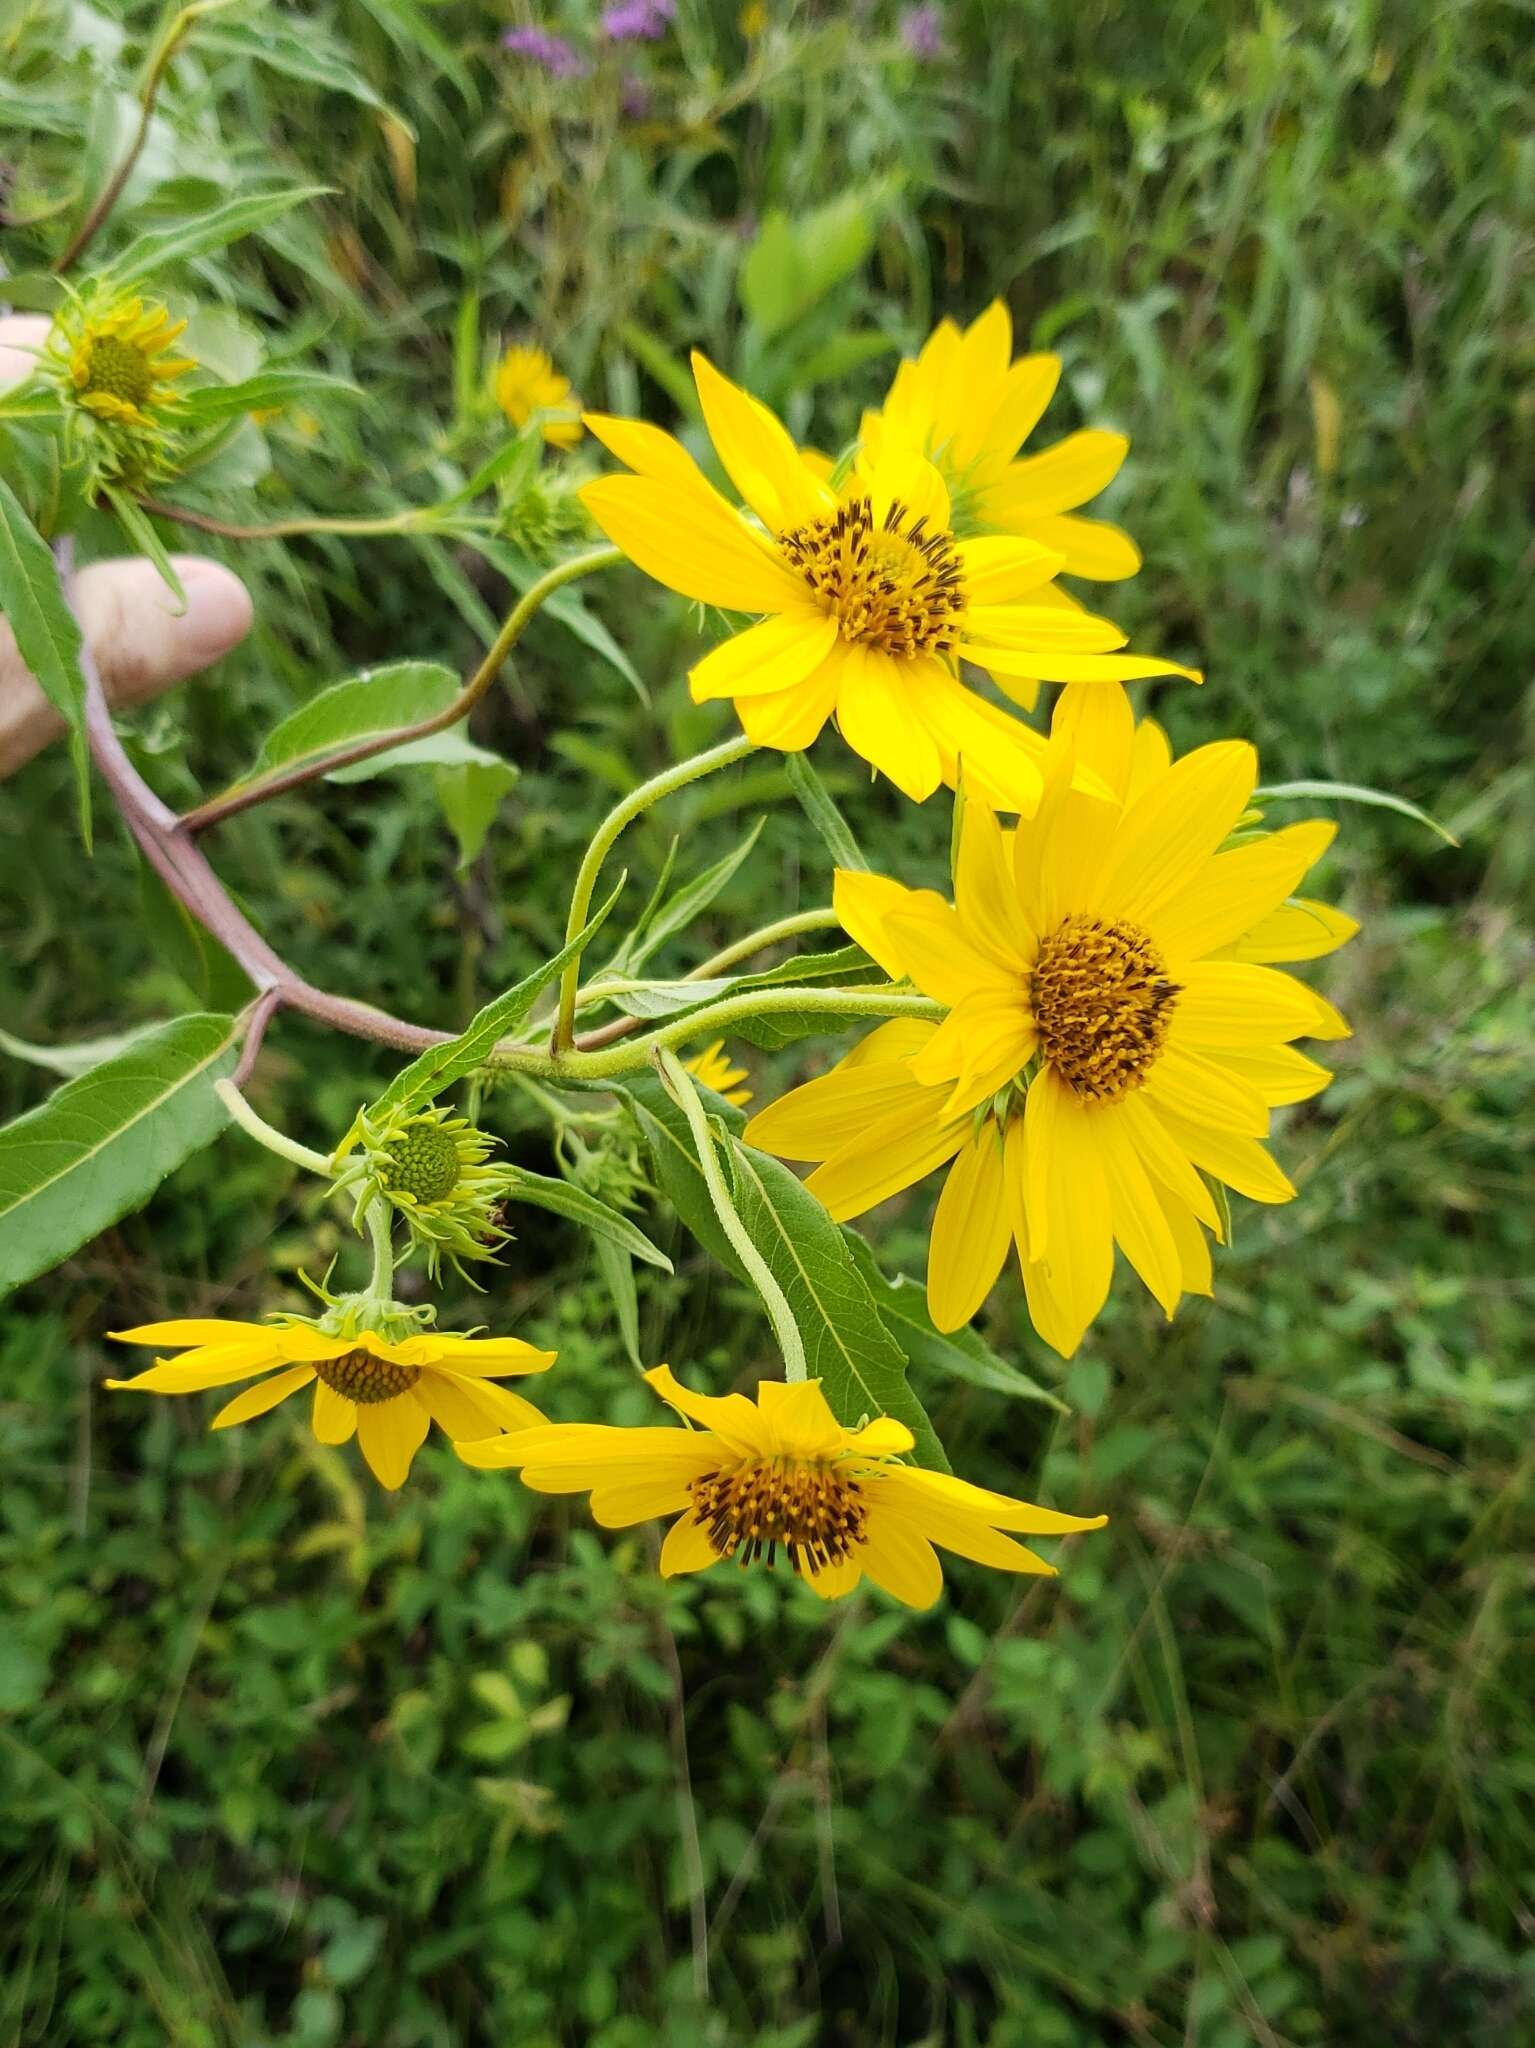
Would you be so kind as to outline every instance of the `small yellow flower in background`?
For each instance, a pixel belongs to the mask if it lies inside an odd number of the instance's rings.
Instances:
[[[556,370],[549,356],[540,348],[518,345],[507,349],[495,372],[495,396],[504,414],[518,428],[526,426],[535,414],[540,415],[540,430],[546,443],[563,448],[573,447],[582,437],[579,401],[573,396],[571,381]]]
[[[1331,1075],[1289,1043],[1298,1037],[1345,1038],[1349,1029],[1332,1005],[1274,965],[1325,955],[1354,934],[1354,920],[1291,893],[1335,835],[1326,821],[1227,838],[1249,819],[1257,757],[1246,742],[1208,744],[1174,763],[1159,727],[1135,723],[1123,691],[1068,690],[1056,712],[1051,778],[1038,813],[1009,836],[982,804],[965,804],[953,903],[875,875],[838,872],[834,901],[846,930],[890,972],[946,1007],[942,1023],[896,1020],[879,1027],[832,1070],[765,1109],[747,1126],[747,1142],[792,1159],[820,1162],[806,1183],[839,1221],[858,1215],[952,1161],[932,1224],[928,1305],[939,1329],[956,1329],[977,1311],[1015,1243],[1036,1329],[1069,1357],[1107,1299],[1116,1244],[1170,1317],[1183,1294],[1211,1292],[1211,1261],[1201,1225],[1221,1236],[1220,1217],[1205,1176],[1263,1203],[1287,1202],[1296,1191],[1264,1148],[1272,1108],[1318,1094]],[[1087,794],[1073,781],[1084,759],[1118,796],[1112,803]]]
[[[480,1468],[518,1468],[525,1484],[543,1494],[590,1492],[593,1517],[601,1526],[617,1528],[677,1514],[661,1549],[663,1576],[702,1571],[731,1556],[744,1565],[763,1557],[770,1569],[780,1549],[792,1571],[827,1600],[850,1593],[864,1575],[909,1607],[929,1608],[942,1590],[942,1570],[933,1545],[1005,1571],[1052,1575],[1055,1569],[1007,1533],[1056,1536],[1102,1527],[1106,1517],[1078,1518],[1008,1498],[950,1476],[894,1462],[914,1445],[906,1426],[883,1417],[853,1432],[836,1421],[817,1383],[760,1382],[755,1402],[740,1393],[715,1398],[691,1392],[663,1365],[644,1375],[659,1395],[697,1428],[557,1424],[458,1447],[461,1459]]]
[[[362,1455],[383,1487],[399,1489],[433,1420],[456,1442],[544,1424],[545,1417],[522,1397],[494,1383],[495,1377],[543,1372],[557,1356],[512,1338],[477,1338],[428,1332],[393,1340],[368,1327],[328,1332],[297,1318],[272,1327],[210,1318],[150,1324],[113,1335],[117,1342],[191,1348],[176,1360],[162,1360],[130,1380],[107,1380],[107,1387],[163,1394],[191,1393],[264,1375],[220,1410],[210,1426],[216,1430],[254,1419],[313,1383],[312,1428],[319,1442],[340,1446],[356,1435]],[[412,1312],[402,1310],[402,1326],[408,1327]]]
[[[768,25],[768,11],[762,0],[748,0],[739,13],[737,25],[742,37],[749,41],[761,36]]]
[[[949,490],[934,463],[894,433],[837,488],[814,460],[804,458],[774,414],[695,353],[693,366],[702,412],[721,463],[755,518],[749,521],[720,494],[674,437],[641,422],[587,414],[592,433],[635,473],[599,478],[580,494],[597,525],[647,574],[698,602],[761,617],[699,661],[688,678],[695,701],[731,698],[751,740],[790,752],[809,747],[832,715],[852,749],[917,802],[956,780],[962,756],[966,783],[999,809],[1029,813],[1040,798],[1043,740],[963,685],[958,663],[971,660],[998,679],[1118,682],[1155,674],[1198,675],[1166,660],[1118,652],[1126,638],[1114,625],[1067,603],[1040,598],[1066,557],[1034,541],[996,534],[962,539],[953,529]]]
[[[733,1065],[724,1048],[724,1040],[720,1038],[684,1064],[687,1071],[733,1106],[744,1107],[752,1098],[752,1090],[738,1085],[748,1079],[747,1069]]]
[[[1053,354],[1039,353],[1012,360],[1012,317],[1002,301],[995,301],[963,332],[951,319],[940,322],[915,359],[903,360],[880,411],[865,415],[860,434],[865,455],[876,460],[885,436],[894,435],[931,457],[951,491],[957,532],[1006,532],[1034,540],[1061,555],[1063,572],[1097,580],[1119,579],[1137,573],[1142,557],[1129,536],[1106,522],[1074,516],[1077,508],[1099,493],[1116,475],[1130,446],[1124,435],[1099,429],[1079,430],[1041,453],[1017,460],[1019,449],[1045,412],[1058,384],[1062,362]]]
[[[79,295],[71,294],[58,310],[42,354],[54,381],[81,424],[91,428],[102,475],[108,480],[151,474],[161,461],[180,400],[175,381],[198,366],[193,358],[170,353],[188,323],[173,319],[163,305],[99,285]]]

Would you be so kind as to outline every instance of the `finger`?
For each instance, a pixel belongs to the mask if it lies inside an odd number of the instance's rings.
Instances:
[[[188,600],[184,612],[152,563],[143,559],[94,564],[81,571],[75,584],[75,601],[85,636],[99,667],[111,702],[129,704],[150,698],[172,684],[212,664],[246,636],[252,621],[251,599],[239,579],[220,564],[201,557],[172,556]]]
[[[213,663],[244,637],[252,621],[251,601],[242,583],[229,570],[202,557],[173,557],[188,600],[183,612],[151,563],[145,560],[112,561],[88,566],[76,580],[75,599],[88,645],[97,662],[109,700],[118,705],[144,701],[179,680]],[[22,664],[9,627],[0,620],[0,777],[11,773],[64,730],[63,723]]]
[[[43,346],[52,324],[46,316],[14,315],[0,318],[0,390],[13,385],[31,374],[36,362],[36,352]]]

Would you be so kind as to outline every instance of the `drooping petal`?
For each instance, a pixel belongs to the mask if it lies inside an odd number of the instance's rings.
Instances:
[[[1120,1104],[1108,1104],[1093,1116],[1093,1130],[1111,1207],[1114,1240],[1168,1317],[1173,1317],[1181,1292],[1182,1263],[1161,1202],[1141,1160],[1130,1128],[1119,1114]]]
[[[891,1596],[914,1609],[923,1610],[933,1605],[942,1591],[942,1569],[930,1543],[895,1510],[883,1510],[874,1504],[869,1511],[864,1538],[857,1554],[864,1571]]]
[[[472,1337],[434,1332],[406,1340],[380,1353],[398,1362],[426,1368],[440,1364],[457,1374],[475,1376],[525,1375],[547,1371],[556,1361],[557,1354],[512,1337]]]
[[[1002,1135],[989,1123],[961,1148],[948,1174],[934,1214],[928,1264],[928,1308],[934,1324],[942,1332],[954,1331],[969,1322],[993,1287],[1005,1261],[1013,1233],[1003,1184]]]
[[[1097,683],[1067,683],[1052,709],[1051,740],[1060,742],[1076,760],[1089,763],[1115,797],[1124,802],[1129,785],[1136,724],[1128,696],[1121,685]]]
[[[430,1430],[430,1416],[411,1390],[392,1399],[359,1406],[357,1413],[357,1432],[359,1448],[378,1481],[387,1491],[399,1490],[407,1477],[415,1454]]]
[[[1290,1045],[1224,1051],[1220,1057],[1223,1067],[1255,1089],[1270,1107],[1289,1105],[1310,1099],[1323,1090],[1333,1077],[1331,1071]]]
[[[112,1341],[150,1346],[188,1347],[224,1344],[271,1337],[275,1333],[271,1326],[240,1321],[210,1318],[196,1318],[156,1322],[110,1334]]]
[[[804,751],[818,737],[836,705],[842,669],[842,643],[837,642],[821,666],[802,683],[784,691],[738,698],[735,706],[743,728],[755,744],[788,752]]]
[[[704,1526],[690,1512],[673,1524],[662,1545],[659,1561],[660,1574],[665,1578],[706,1570],[722,1561]]]
[[[262,1373],[287,1362],[275,1340],[279,1333],[258,1333],[230,1343],[201,1346],[176,1360],[161,1360],[130,1379],[107,1379],[103,1385],[112,1390],[132,1390],[168,1395],[188,1393],[225,1385]]]
[[[836,711],[838,726],[846,742],[914,802],[924,802],[942,782],[942,761],[936,742],[910,706],[901,665],[879,648],[851,645],[844,655],[838,689]]]
[[[223,1429],[252,1419],[267,1412],[311,1381],[315,1376],[312,1366],[298,1365],[276,1374],[247,1389],[222,1407],[209,1424],[211,1430]]]
[[[590,1504],[593,1520],[601,1527],[620,1528],[678,1513],[690,1507],[691,1496],[686,1479],[673,1473],[660,1474],[634,1474],[623,1484],[602,1486],[592,1490]]]
[[[967,798],[964,804],[954,865],[955,897],[965,937],[1015,974],[1033,960],[1037,938],[1022,909],[1013,869],[1011,844],[984,798]]]
[[[313,1434],[320,1443],[335,1446],[348,1442],[356,1429],[357,1406],[322,1379],[316,1383],[311,1422]]]
[[[1293,1199],[1296,1190],[1259,1141],[1253,1138],[1235,1135],[1164,1113],[1161,1117],[1170,1135],[1185,1150],[1194,1165],[1250,1199],[1272,1205]]]
[[[1112,1275],[1113,1241],[1107,1188],[1093,1132],[1094,1115],[1048,1067],[1031,1083],[1024,1116],[1027,1144],[1026,1203],[1032,1255],[1046,1266],[1050,1287],[1066,1324],[1080,1338],[1104,1305]]]
[[[1243,1135],[1262,1138],[1269,1133],[1268,1107],[1259,1093],[1227,1067],[1222,1056],[1207,1057],[1192,1040],[1186,1042],[1175,1035],[1148,1071],[1140,1094],[1158,1108]]]
[[[920,665],[920,688],[912,699],[940,751],[945,782],[956,787],[962,773],[965,786],[998,811],[1031,815],[1039,800],[1045,745],[1043,737],[962,685],[938,660]]]
[[[833,907],[844,930],[895,980],[907,978],[909,971],[890,926],[891,915],[920,909],[926,912],[947,911],[948,907],[935,891],[913,890],[900,882],[868,872],[838,869],[834,875]]]

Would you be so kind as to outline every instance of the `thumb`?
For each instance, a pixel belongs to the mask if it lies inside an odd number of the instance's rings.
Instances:
[[[76,581],[75,597],[84,634],[99,667],[109,699],[115,703],[137,703],[158,694],[166,687],[210,665],[246,636],[252,621],[252,603],[242,583],[230,570],[203,557],[172,557],[187,597],[184,611],[151,562],[144,559],[96,563],[83,570]]]
[[[75,599],[86,641],[98,665],[109,700],[117,705],[141,702],[217,660],[245,636],[252,621],[251,599],[234,573],[203,557],[173,557],[188,600],[183,611],[149,560],[117,560],[90,565],[76,578]],[[62,732],[64,725],[21,662],[10,629],[0,619],[0,777],[9,774]]]

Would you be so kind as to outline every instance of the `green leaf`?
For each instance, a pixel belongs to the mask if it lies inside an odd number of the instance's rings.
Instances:
[[[876,220],[885,196],[884,187],[864,188],[846,192],[811,212],[793,219],[775,208],[764,216],[756,238],[743,260],[738,287],[741,303],[761,335],[769,338],[792,326],[840,282],[863,264],[872,246]]]
[[[0,1030],[0,1049],[18,1059],[70,1079],[83,1074],[128,1050],[148,1034],[162,1028],[157,1022],[149,1022],[124,1031],[55,1046],[46,1046],[27,1041]]]
[[[200,50],[250,58],[279,72],[344,95],[381,112],[393,113],[388,104],[359,73],[356,62],[320,28],[313,16],[305,20],[302,31],[287,28],[274,10],[262,9],[260,23],[225,22],[198,30],[197,41]]]
[[[622,1248],[625,1253],[670,1273],[673,1269],[672,1263],[629,1218],[599,1198],[561,1178],[545,1176],[520,1167],[504,1167],[499,1170],[509,1176],[508,1199],[536,1206],[575,1222],[595,1235]]]
[[[789,753],[785,758],[785,772],[792,791],[829,851],[835,867],[851,871],[868,872],[869,865],[846,822],[805,753]]]
[[[910,1363],[921,1371],[942,1373],[1003,1395],[1042,1403],[1062,1413],[1069,1412],[1066,1402],[1032,1377],[1001,1357],[969,1326],[950,1333],[939,1333],[931,1320],[924,1287],[907,1275],[889,1276],[881,1268],[872,1246],[858,1233],[844,1226],[843,1235],[886,1323],[901,1344]]]
[[[413,0],[362,0],[363,6],[383,30],[407,56],[413,51],[425,56],[435,71],[450,80],[470,107],[477,110],[480,102],[472,75],[452,43],[440,34]]]
[[[945,1457],[922,1407],[906,1382],[906,1357],[885,1321],[842,1233],[825,1210],[782,1163],[739,1142],[742,1114],[703,1088],[710,1113],[731,1136],[722,1153],[741,1221],[786,1295],[805,1344],[809,1373],[818,1379],[838,1419],[852,1427],[865,1415],[888,1413],[912,1429],[921,1463],[947,1470]],[[698,1166],[686,1120],[657,1077],[637,1073],[611,1085],[631,1103],[652,1156],[660,1186],[687,1229],[719,1263],[742,1278],[739,1264],[720,1226]]]
[[[520,982],[482,1008],[460,1036],[427,1050],[398,1074],[368,1112],[374,1117],[391,1110],[412,1108],[433,1099],[454,1081],[484,1064],[497,1041],[515,1031],[528,1017],[538,996],[586,946],[611,913],[626,883],[626,873],[586,927],[549,960]]]
[[[51,551],[7,483],[0,478],[0,614],[10,624],[21,658],[69,729],[71,754],[76,773],[81,829],[88,849],[91,843],[89,761],[85,730],[85,681],[81,666],[82,641],[79,627],[66,600]]]
[[[331,685],[280,722],[266,738],[244,782],[290,763],[331,753],[361,739],[406,726],[444,710],[459,692],[459,680],[442,664],[410,660],[363,672],[354,678]]]
[[[140,235],[110,267],[110,277],[118,286],[139,282],[173,264],[211,253],[248,234],[258,232],[301,204],[328,194],[333,187],[305,186],[243,196],[229,201],[198,218],[183,221],[170,228]]]
[[[599,618],[588,609],[579,590],[566,587],[553,593],[540,607],[540,614],[558,623],[609,664],[625,679],[648,708],[651,693],[627,654]],[[526,591],[545,571],[502,540],[472,533],[465,535],[466,543],[476,548],[520,593]]]
[[[850,945],[828,953],[794,956],[756,974],[705,980],[653,981],[641,988],[614,992],[607,1000],[623,1012],[650,1021],[679,1017],[733,994],[777,986],[823,981],[839,985],[886,984],[886,976],[857,945]],[[730,1030],[752,1043],[775,1048],[821,1030],[846,1030],[847,1016],[816,1010],[810,1001],[803,1012],[739,1020]]]
[[[1451,832],[1418,806],[1399,796],[1366,786],[1322,780],[1303,780],[1257,788],[1254,792],[1255,803],[1296,799],[1319,799],[1353,803],[1390,810],[1421,824],[1451,846],[1458,846],[1459,842]]]
[[[626,1354],[637,1372],[645,1370],[639,1342],[639,1308],[632,1262],[627,1252],[608,1238],[597,1238],[593,1247],[599,1268],[612,1300]]]
[[[467,869],[480,853],[500,805],[519,779],[519,771],[511,764],[493,755],[486,760],[439,766],[433,779],[438,803],[459,847],[458,871]]]
[[[64,1085],[40,1106],[0,1130],[0,1296],[52,1267],[150,1197],[163,1179],[220,1132],[228,1117],[211,1084],[233,1070],[241,1031],[233,1017],[199,1014],[172,1021],[147,1034],[128,1050]]]
[[[146,859],[139,867],[140,910],[154,960],[181,977],[197,1006],[219,1012],[241,1008],[253,992],[250,977],[223,945],[195,920]]]
[[[279,409],[291,403],[336,396],[363,397],[362,389],[348,380],[312,370],[292,369],[269,369],[236,382],[208,385],[188,392],[178,412],[178,422],[193,429],[255,412]]]
[[[324,779],[339,784],[354,784],[412,766],[447,768],[478,766],[503,770],[509,779],[508,787],[519,778],[520,770],[501,756],[468,739],[460,725],[404,742],[363,760],[331,770]]]
[[[187,605],[186,594],[175,566],[150,521],[135,501],[125,493],[107,484],[103,492],[132,546],[151,561],[174,598],[180,611],[185,612]]]
[[[651,921],[644,939],[631,955],[631,964],[636,969],[672,935],[687,928],[718,896],[753,850],[766,820],[759,818],[743,841],[729,853],[682,887],[664,904]]]

